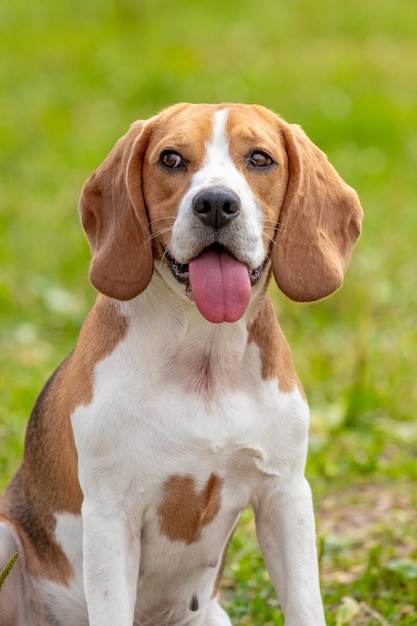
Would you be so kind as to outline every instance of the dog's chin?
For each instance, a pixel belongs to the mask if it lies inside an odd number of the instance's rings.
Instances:
[[[165,248],[164,252],[164,256],[168,262],[169,268],[174,278],[181,284],[185,285],[186,289],[187,295],[191,296],[190,274],[189,269],[189,264],[179,263]],[[260,265],[253,269],[248,268],[247,270],[251,286],[255,286],[261,277],[264,270],[267,265],[269,257],[267,255]],[[198,256],[210,249],[214,249],[223,250],[231,256],[234,256],[227,248],[219,244],[215,244],[203,249]]]

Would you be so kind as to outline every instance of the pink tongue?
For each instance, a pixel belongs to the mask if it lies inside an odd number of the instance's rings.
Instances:
[[[190,283],[194,300],[200,312],[211,323],[234,322],[242,317],[249,303],[251,292],[251,286],[247,267],[223,250],[209,249],[189,264]]]

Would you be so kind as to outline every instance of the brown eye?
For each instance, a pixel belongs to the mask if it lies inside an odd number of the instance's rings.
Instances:
[[[261,151],[254,151],[249,157],[248,162],[250,167],[255,168],[262,168],[267,167],[275,163],[273,159],[266,153]]]
[[[185,162],[179,154],[174,151],[164,151],[160,157],[160,163],[165,167],[171,169],[181,169],[185,168]]]

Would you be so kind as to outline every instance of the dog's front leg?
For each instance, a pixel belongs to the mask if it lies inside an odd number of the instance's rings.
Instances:
[[[300,478],[284,486],[276,481],[273,477],[269,477],[269,485],[267,491],[254,502],[257,532],[258,538],[268,571],[279,598],[285,617],[286,626],[324,626],[325,622],[319,584],[314,515],[310,487],[305,478]]]
[[[137,584],[140,556],[140,539],[132,536],[121,511],[112,513],[111,517],[100,512],[89,506],[88,500],[84,500],[82,512],[83,518],[83,551],[84,583],[90,626],[132,626],[134,617]]]

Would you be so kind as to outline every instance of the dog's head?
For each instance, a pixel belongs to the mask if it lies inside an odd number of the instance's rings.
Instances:
[[[312,143],[298,126],[290,125],[263,107],[237,104],[215,105],[178,104],[147,121],[135,122],[85,184],[80,202],[81,217],[93,253],[89,277],[99,291],[113,298],[127,301],[144,291],[160,265],[170,268],[170,279],[183,285],[184,294],[194,299],[201,313],[211,322],[234,321],[242,316],[250,300],[252,288],[271,266],[277,284],[286,295],[296,301],[313,301],[329,295],[341,285],[353,246],[360,232],[362,212],[357,195],[339,176],[322,152]]]

